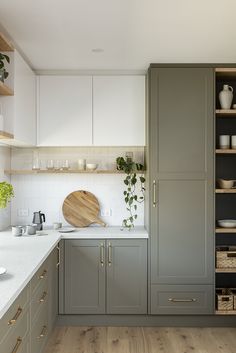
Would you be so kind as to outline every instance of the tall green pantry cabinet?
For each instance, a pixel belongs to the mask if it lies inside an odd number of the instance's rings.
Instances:
[[[149,310],[150,314],[213,314],[214,310],[214,217],[213,162],[214,106],[214,69],[207,67],[159,65],[152,64],[149,70],[148,79],[149,110],[148,133],[148,165],[149,175],[148,179],[149,189],[150,258],[150,303]]]

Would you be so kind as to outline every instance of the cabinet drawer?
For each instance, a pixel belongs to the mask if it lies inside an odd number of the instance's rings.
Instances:
[[[39,269],[34,276],[31,281],[31,293],[33,294],[41,283],[46,281],[47,277],[48,279],[49,271],[49,260],[47,259]]]
[[[29,301],[29,297],[30,293],[29,289],[29,285],[26,286],[26,287],[20,294],[12,305],[7,312],[0,321],[0,342],[2,341],[9,332],[13,330],[16,325],[21,321]]]
[[[214,310],[214,291],[212,285],[152,285],[151,290],[151,314],[167,314],[171,315],[180,314],[213,314]]]
[[[21,352],[23,353],[28,352],[22,349],[25,347],[27,343],[28,336],[30,328],[30,316],[29,309],[27,309],[27,310],[24,314],[21,319],[11,331],[9,331],[5,338],[0,345],[0,353],[17,353]]]
[[[48,304],[46,301],[46,305],[44,307],[40,312],[31,329],[31,353],[40,353],[42,350],[47,340],[48,332]]]
[[[38,287],[34,294],[33,295],[30,306],[31,308],[31,322],[33,323],[34,320],[39,312],[45,305],[48,301],[49,292],[48,291],[48,279],[46,278]]]

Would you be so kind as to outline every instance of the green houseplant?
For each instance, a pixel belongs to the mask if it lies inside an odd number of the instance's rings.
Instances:
[[[0,54],[0,81],[4,82],[4,80],[8,77],[9,73],[7,71],[5,67],[5,62],[10,63],[10,59],[8,55],[1,53]]]
[[[123,191],[124,196],[124,200],[126,204],[126,209],[130,215],[125,219],[123,220],[122,225],[124,227],[130,229],[134,227],[134,223],[137,218],[137,207],[138,203],[142,203],[144,201],[144,197],[145,187],[144,188],[145,179],[143,175],[137,177],[137,172],[143,171],[144,167],[142,164],[133,162],[131,158],[124,159],[123,157],[116,158],[117,170],[125,172],[126,176],[124,180],[124,184],[126,185],[126,190]],[[138,180],[140,183],[140,188],[137,194],[136,188]]]
[[[13,188],[11,184],[6,182],[0,182],[0,208],[6,208],[8,203],[10,200],[14,195],[14,193]]]

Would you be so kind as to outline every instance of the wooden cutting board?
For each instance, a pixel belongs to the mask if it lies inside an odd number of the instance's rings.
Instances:
[[[100,209],[99,203],[95,195],[88,191],[78,190],[80,191],[75,191],[69,194],[65,199],[63,203],[62,209],[64,217],[67,222],[75,227],[86,227],[93,223],[99,224],[103,226],[107,226],[98,216]]]

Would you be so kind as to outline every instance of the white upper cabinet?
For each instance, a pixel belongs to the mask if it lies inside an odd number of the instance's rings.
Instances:
[[[93,76],[93,133],[94,139],[93,141],[95,146],[145,146],[145,76]]]
[[[88,146],[92,145],[92,76],[52,76],[39,76],[38,81],[38,146]]]
[[[34,73],[28,65],[23,59],[17,51],[15,51],[14,60],[15,71],[14,72],[14,114],[13,131],[15,140],[26,145],[36,145],[36,77]]]

